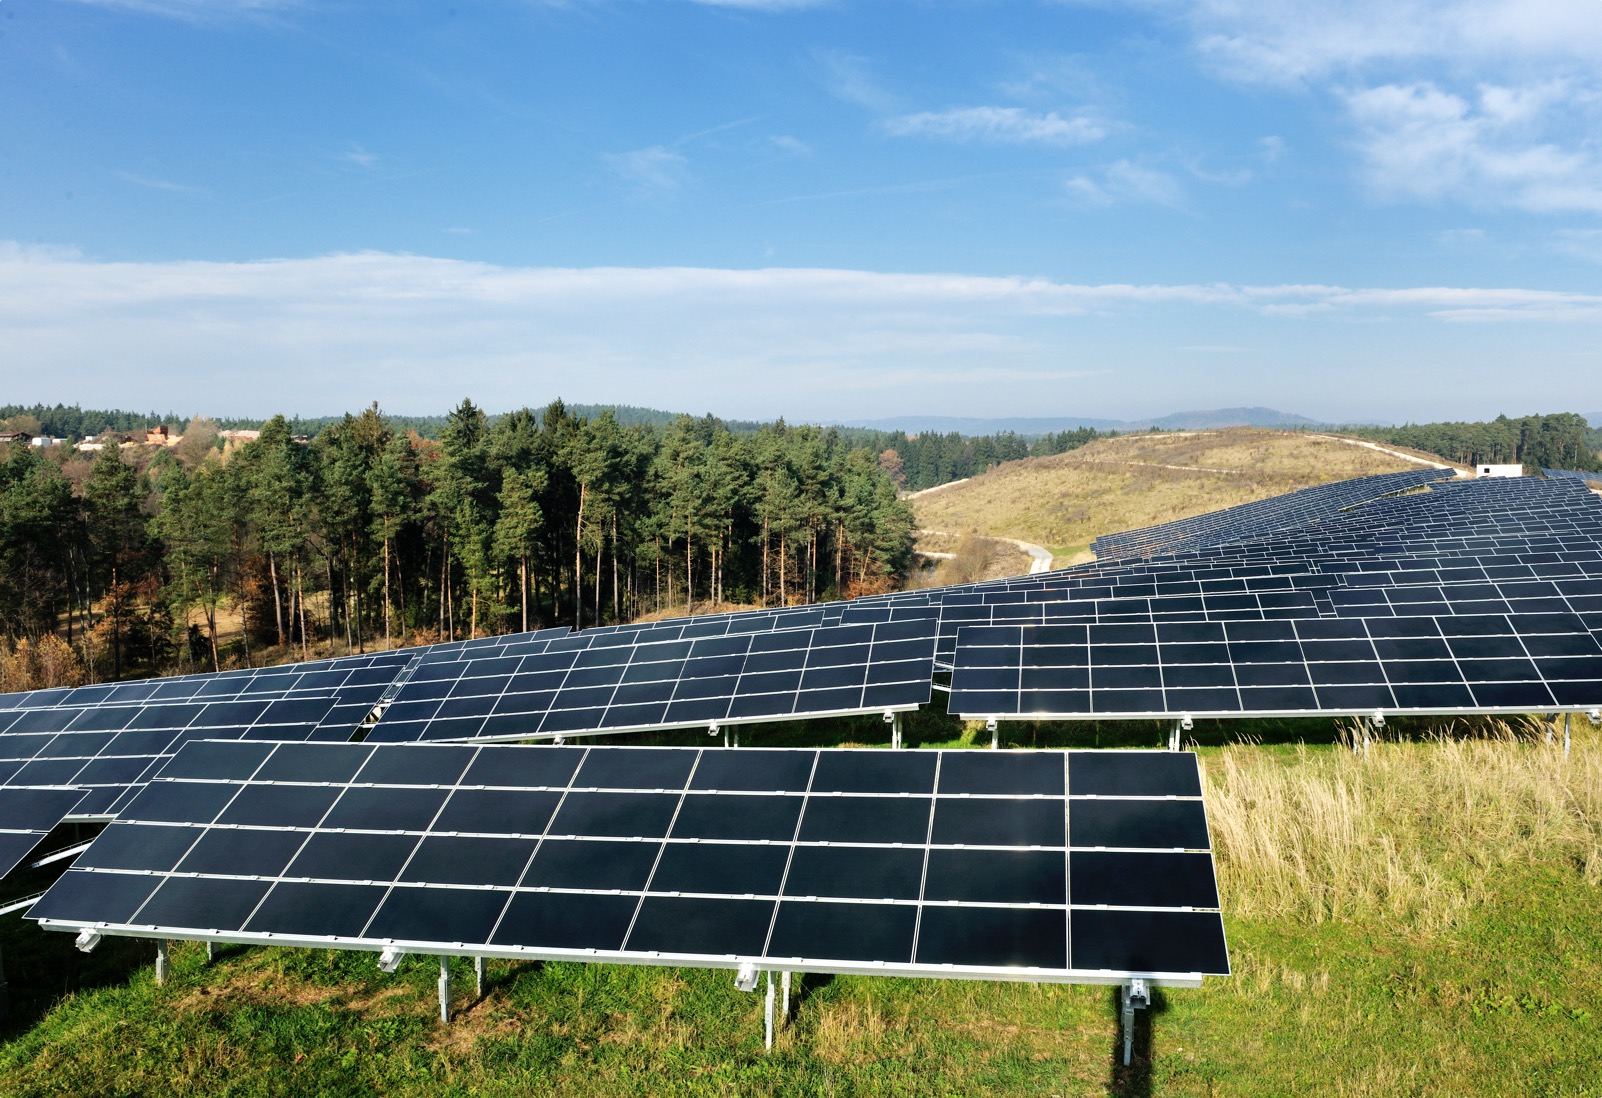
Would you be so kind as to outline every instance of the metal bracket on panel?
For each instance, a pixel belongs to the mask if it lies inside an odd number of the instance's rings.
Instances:
[[[758,971],[753,963],[747,962],[741,964],[736,972],[735,983],[737,990],[744,992],[755,991],[758,975]]]
[[[383,949],[380,953],[377,964],[380,971],[390,975],[396,972],[401,961],[405,955],[405,951],[392,946]]]
[[[1171,732],[1169,743],[1169,750],[1176,752],[1180,750],[1182,733],[1193,730],[1194,724],[1193,719],[1188,715],[1183,715],[1176,723]]]
[[[986,721],[985,729],[990,732],[992,737],[991,748],[995,749],[999,747],[999,735],[998,722],[995,718],[991,718]]]
[[[83,842],[54,852],[30,863],[29,868],[39,868],[48,864],[74,857],[88,848],[91,842]]]
[[[89,928],[83,928],[76,937],[74,944],[79,951],[86,953],[92,952],[102,939],[101,933]]]
[[[1126,1067],[1131,1061],[1133,1048],[1135,1011],[1139,1009],[1146,1009],[1150,1004],[1150,992],[1145,979],[1134,978],[1122,988],[1121,1024],[1123,1035],[1123,1063]]]
[[[1602,708],[1592,708],[1586,714],[1589,721],[1593,726],[1602,725]]]

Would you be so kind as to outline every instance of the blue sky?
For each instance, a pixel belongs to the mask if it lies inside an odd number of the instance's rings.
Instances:
[[[1125,4],[762,0],[490,0],[474,4],[293,0],[0,0],[0,402],[62,401],[238,415],[337,412],[376,400],[393,412],[439,412],[466,395],[494,410],[564,398],[797,420],[902,415],[1139,417],[1181,409],[1265,404],[1321,419],[1387,421],[1602,409],[1602,3],[1592,0],[1457,3],[1150,0]]]

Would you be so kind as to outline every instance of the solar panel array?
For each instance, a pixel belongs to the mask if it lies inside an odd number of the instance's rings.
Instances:
[[[375,741],[555,738],[574,734],[717,725],[915,708],[929,701],[935,638],[933,622],[911,622],[710,633],[689,639],[659,639],[662,632],[577,634],[550,640],[542,651],[461,661],[422,663],[400,690],[369,739]]]
[[[1119,556],[1056,572],[834,603],[572,631],[561,628],[298,665],[0,696],[0,861],[62,820],[112,818],[178,748],[196,738],[383,742],[521,740],[911,709],[949,687],[951,711],[970,717],[1167,717],[1370,712],[1503,712],[1602,705],[1597,643],[1602,637],[1602,501],[1575,477],[1440,481],[1437,469],[1322,487],[1110,539],[1102,547]]]
[[[729,967],[741,964],[806,971],[1114,982],[1134,976],[1189,984],[1229,969],[1195,756],[1162,752],[1023,752],[273,744],[191,743],[28,913],[52,929],[265,943]]]

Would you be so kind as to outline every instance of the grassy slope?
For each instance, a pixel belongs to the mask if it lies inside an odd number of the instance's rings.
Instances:
[[[913,501],[920,527],[1018,538],[1048,547],[1065,562],[1099,535],[1164,522],[1331,481],[1420,467],[1415,463],[1360,446],[1298,433],[1234,428],[1226,431],[1130,436],[1096,442],[1066,454],[1007,463],[965,483],[920,495]]]

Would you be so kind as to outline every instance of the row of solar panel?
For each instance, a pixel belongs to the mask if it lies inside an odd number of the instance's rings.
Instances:
[[[1075,970],[1191,974],[1228,971],[1195,757],[1168,753],[1028,753],[272,745],[237,743],[190,744],[28,913],[56,929],[375,946],[386,944],[689,964],[755,958],[829,969],[864,964],[910,969],[1032,970],[1045,978]]]
[[[1205,716],[1349,714],[1373,712],[1524,712],[1565,707],[1590,707],[1602,702],[1602,644],[1574,615],[1478,616],[1090,626],[974,626],[958,632],[949,708],[966,717],[1029,716]]]

